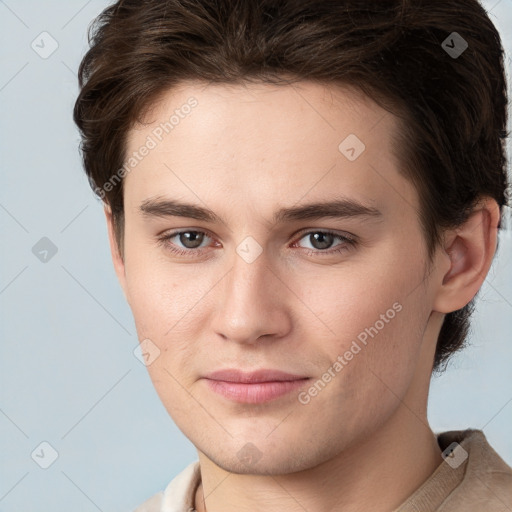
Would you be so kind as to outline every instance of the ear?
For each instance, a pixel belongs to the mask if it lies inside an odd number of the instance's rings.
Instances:
[[[111,210],[109,206],[105,204],[104,210],[107,226],[112,260],[115,271],[123,291],[125,297],[128,302],[125,268],[125,264],[121,255],[119,249],[115,236],[114,224]]]
[[[454,229],[446,232],[441,257],[448,260],[449,268],[441,277],[442,281],[434,302],[434,310],[443,313],[448,313],[460,309],[469,303],[481,287],[486,277],[490,267],[496,250],[498,226],[500,218],[499,206],[494,199],[485,197],[480,201],[464,224]]]

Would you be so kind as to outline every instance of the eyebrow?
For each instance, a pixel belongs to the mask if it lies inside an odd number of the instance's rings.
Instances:
[[[355,217],[372,218],[380,218],[383,214],[377,209],[354,200],[344,199],[316,202],[303,205],[282,208],[276,211],[272,220],[273,224],[310,219],[331,218],[350,218]],[[221,217],[208,208],[184,202],[174,199],[155,197],[143,201],[140,206],[140,210],[145,217],[184,217],[212,223],[225,223]]]

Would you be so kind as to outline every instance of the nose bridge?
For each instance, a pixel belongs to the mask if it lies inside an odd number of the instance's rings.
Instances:
[[[261,246],[255,240],[248,237],[239,244],[233,257],[231,270],[227,275],[221,288],[221,301],[214,324],[215,331],[224,337],[240,342],[250,343],[256,341],[260,336],[281,333],[284,327],[283,320],[283,311],[276,307],[278,298],[274,292],[271,297],[272,282],[275,278]]]
[[[269,269],[266,255],[263,252],[263,247],[259,250],[252,241],[247,239],[240,243],[236,250],[237,254],[233,259],[233,269],[230,273],[229,284],[235,288],[232,292],[238,287],[242,295],[249,294],[257,295],[261,290],[259,289],[264,280],[268,278]]]
[[[268,259],[268,252],[258,240],[246,232],[245,236],[235,247],[232,262],[232,269],[228,276],[228,295],[236,300],[238,295],[240,300],[258,300],[259,294],[261,293],[264,281],[268,281],[269,278],[268,273],[272,274],[269,266],[271,263]],[[262,235],[256,234],[261,241]],[[247,223],[243,226],[247,228]]]
[[[233,259],[232,271],[227,275],[227,282],[225,292],[225,304],[229,304],[233,311],[238,310],[241,312],[248,310],[252,311],[266,302],[262,296],[265,295],[264,289],[268,288],[269,272],[267,257],[261,252],[257,257],[254,253],[254,247],[247,247],[247,243],[243,242],[237,248],[237,252]]]

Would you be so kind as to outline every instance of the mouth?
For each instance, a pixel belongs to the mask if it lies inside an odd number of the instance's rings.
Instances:
[[[264,369],[251,372],[245,372],[235,369],[227,369],[210,373],[204,378],[210,390],[220,395],[229,400],[241,403],[248,403],[253,404],[269,402],[285,395],[303,386],[305,382],[310,378],[277,370]]]

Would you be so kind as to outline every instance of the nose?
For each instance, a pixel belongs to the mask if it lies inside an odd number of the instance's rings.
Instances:
[[[285,336],[291,327],[290,309],[291,293],[277,273],[278,271],[271,267],[265,252],[250,263],[236,253],[234,257],[232,268],[216,288],[218,296],[216,302],[219,306],[215,314],[212,324],[214,331],[224,339],[246,344],[253,344],[259,341],[264,335],[271,339]]]

